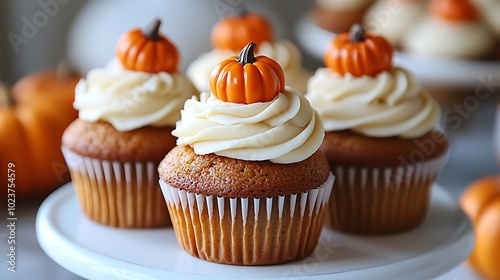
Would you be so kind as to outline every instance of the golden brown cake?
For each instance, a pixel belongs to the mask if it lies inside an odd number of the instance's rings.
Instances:
[[[156,21],[150,31],[133,30],[123,35],[117,45],[117,58],[104,68],[91,70],[78,84],[75,90],[75,99],[74,106],[79,112],[79,117],[64,132],[62,140],[62,148],[83,213],[93,221],[110,226],[126,228],[146,228],[171,225],[168,213],[158,182],[157,166],[165,154],[174,147],[176,138],[171,135],[176,121],[180,119],[180,110],[185,100],[198,93],[186,75],[177,71],[178,55],[175,46],[165,37],[159,33],[160,22]],[[164,56],[161,61],[153,60],[147,61],[151,55],[156,56],[150,49],[159,51]],[[128,51],[139,53],[136,60],[129,59],[124,61]],[[133,44],[140,44],[144,49],[137,48]]]
[[[317,0],[311,12],[312,20],[320,27],[326,30],[336,33],[340,33],[348,31],[350,27],[354,24],[363,22],[366,13],[374,1],[370,0]]]
[[[265,56],[254,56],[255,44],[249,43],[240,53],[239,57],[231,57],[221,62],[212,73],[212,93],[201,93],[200,99],[190,99],[185,103],[181,118],[172,134],[178,137],[177,146],[168,153],[159,166],[160,184],[170,213],[173,226],[179,243],[186,252],[201,259],[219,263],[239,265],[269,265],[302,259],[310,255],[316,247],[324,222],[325,207],[334,181],[325,155],[318,151],[324,136],[324,130],[319,117],[302,94],[284,86],[284,73],[277,62]],[[228,75],[233,79],[226,79]]]
[[[359,234],[391,234],[411,229],[419,225],[423,220],[427,211],[431,186],[447,159],[448,151],[448,141],[445,135],[436,128],[440,115],[439,105],[420,85],[416,78],[406,70],[392,65],[393,48],[383,37],[364,32],[363,28],[358,25],[352,28],[350,32],[341,34],[329,45],[325,54],[325,63],[327,67],[318,69],[309,82],[306,96],[322,118],[326,133],[320,149],[325,153],[336,180],[329,203],[329,217],[326,224],[337,230]],[[357,55],[368,52],[375,54],[369,57]]]

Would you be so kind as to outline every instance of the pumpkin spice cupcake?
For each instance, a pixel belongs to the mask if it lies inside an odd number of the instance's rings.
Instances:
[[[180,111],[185,100],[198,93],[188,78],[177,70],[179,55],[176,47],[163,35],[159,33],[160,21],[155,21],[149,30],[144,32],[138,29],[132,30],[124,34],[117,43],[116,54],[117,58],[104,68],[91,70],[85,79],[81,80],[76,87],[74,106],[79,112],[79,117],[64,132],[62,140],[62,150],[69,168],[78,199],[85,215],[99,223],[115,227],[140,228],[166,226],[170,224],[169,216],[157,180],[157,166],[163,157],[175,144],[176,138],[171,135],[176,121],[180,119]]]
[[[427,211],[431,186],[447,159],[448,143],[446,136],[436,128],[440,115],[439,105],[424,90],[413,75],[406,70],[392,65],[393,47],[382,37],[367,33],[358,25],[354,25],[350,32],[341,34],[331,42],[325,53],[324,60],[326,67],[318,69],[309,82],[306,96],[322,118],[326,133],[320,150],[326,153],[332,171],[336,177],[336,183],[329,202],[329,217],[326,224],[341,231],[361,234],[386,234],[404,231],[418,226],[423,220]],[[367,53],[373,54],[369,56],[361,55]]]
[[[348,31],[350,27],[354,24],[362,22],[365,15],[370,6],[374,3],[374,0],[316,0],[311,15],[313,20],[319,27],[337,34]]]
[[[287,85],[292,87],[301,93],[305,93],[307,81],[313,73],[302,67],[301,54],[298,48],[292,43],[286,40],[278,40],[274,38],[273,26],[265,17],[259,14],[247,11],[244,5],[240,5],[234,15],[225,17],[215,24],[211,33],[211,39],[213,48],[210,52],[203,54],[197,59],[190,64],[186,72],[200,92],[210,92],[210,74],[214,67],[221,61],[230,56],[237,55],[242,48],[250,41],[254,42],[257,46],[256,50],[258,54],[267,56],[277,61],[282,67],[286,77]]]
[[[169,152],[159,166],[160,184],[165,197],[177,238],[181,246],[190,254],[201,259],[219,263],[239,265],[261,265],[276,264],[305,258],[312,253],[317,244],[324,220],[324,209],[333,185],[333,176],[330,171],[326,157],[318,149],[324,137],[323,127],[318,115],[303,96],[289,87],[285,87],[283,71],[277,62],[265,56],[253,57],[256,44],[250,43],[240,53],[221,62],[212,72],[211,93],[202,93],[200,98],[186,101],[181,118],[173,132],[178,138],[176,147]]]

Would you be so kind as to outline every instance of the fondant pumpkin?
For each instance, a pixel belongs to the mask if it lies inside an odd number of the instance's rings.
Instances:
[[[272,59],[265,56],[259,56],[255,57],[254,52],[256,47],[256,43],[250,42],[241,51],[238,56],[232,56],[218,64],[211,73],[210,84],[212,93],[221,101],[237,103],[244,103],[248,104],[258,102],[265,102],[273,100],[279,93],[284,91],[285,83],[284,73],[280,65]]]
[[[269,21],[262,15],[255,13],[249,13],[243,6],[235,15],[225,17],[216,23],[211,32],[211,40],[214,49],[228,49],[237,52],[243,48],[248,42],[254,42],[258,46],[263,42],[268,41],[272,41],[273,37],[273,28]]]
[[[161,20],[155,20],[147,30],[143,31],[139,29],[134,29],[122,35],[117,43],[116,50],[116,56],[124,67],[130,70],[147,72],[152,73],[165,72],[172,73],[176,71],[179,63],[179,54],[176,46],[169,41],[165,36],[159,33],[159,29],[161,24]]]
[[[457,21],[473,21],[477,20],[479,16],[476,7],[468,0],[432,0],[429,7],[431,14],[438,17],[446,20]]]
[[[74,89],[79,79],[76,75],[69,76],[63,75],[54,70],[46,70],[29,75],[19,80],[10,91],[6,88],[0,91],[0,115],[0,165],[5,169],[1,176],[3,183],[7,182],[7,165],[11,166],[10,178],[11,188],[15,190],[16,197],[22,197],[46,195],[56,188],[69,180],[69,174],[60,149],[62,132],[77,116],[77,112],[72,106],[74,98]]]
[[[374,76],[381,72],[391,69],[392,65],[393,47],[384,37],[375,35],[365,32],[364,28],[357,24],[352,26],[349,32],[339,34],[328,46],[325,52],[324,59],[325,65],[334,71],[342,75],[349,73],[354,76],[358,77],[366,75],[370,76]]]
[[[470,256],[469,261],[473,268],[489,279],[500,279],[500,268],[499,264],[500,256],[500,174],[479,179],[468,186],[462,195],[460,201],[461,206],[471,219],[474,225],[476,241],[473,251]]]

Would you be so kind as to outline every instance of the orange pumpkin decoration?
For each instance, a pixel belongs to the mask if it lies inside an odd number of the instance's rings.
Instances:
[[[478,12],[475,6],[468,0],[432,0],[429,7],[431,14],[438,17],[446,20],[457,21],[474,21],[478,20],[479,16]]]
[[[9,162],[13,164],[14,181],[9,183],[14,183],[16,197],[26,197],[47,195],[56,188],[69,181],[69,173],[60,149],[62,133],[65,129],[77,116],[77,112],[72,106],[74,99],[74,89],[79,79],[77,75],[69,76],[62,75],[53,70],[47,70],[32,74],[21,79],[13,86],[10,92],[5,88],[0,94],[4,102],[0,102],[0,166],[7,168]],[[4,188],[7,188],[7,170],[1,176]],[[2,192],[7,194],[7,189]]]
[[[250,42],[241,51],[238,56],[233,56],[223,61],[217,65],[211,73],[210,84],[212,93],[220,100],[225,102],[242,103],[249,104],[259,102],[267,102],[273,100],[279,93],[284,91],[285,85],[285,80],[284,73],[280,65],[275,61],[265,56],[259,56],[255,57],[254,52],[257,44]]]
[[[349,73],[354,76],[358,77],[366,75],[370,76],[374,76],[384,71],[390,70],[392,66],[393,46],[383,37],[374,35],[365,32],[364,28],[361,25],[357,24],[351,27],[350,32],[341,33],[329,44],[325,52],[324,59],[325,66],[342,75]]]
[[[460,201],[461,206],[471,219],[474,225],[476,237],[476,241],[474,249],[469,258],[469,261],[473,268],[485,276],[490,279],[500,279],[500,267],[498,262],[500,259],[500,175],[484,177],[472,183],[465,191],[462,195]]]
[[[116,48],[116,56],[124,67],[130,70],[147,72],[152,73],[165,72],[172,73],[176,71],[179,63],[179,54],[177,48],[163,35],[158,32],[161,24],[161,20],[155,20],[145,32],[139,29],[134,29],[122,35],[118,41]]]
[[[264,17],[255,13],[248,13],[244,6],[242,5],[235,15],[225,17],[218,22],[213,28],[211,34],[211,40],[214,49],[229,49],[235,52],[240,50],[249,42],[254,42],[258,46],[263,42],[268,41],[272,41],[273,37],[273,28],[269,21]]]

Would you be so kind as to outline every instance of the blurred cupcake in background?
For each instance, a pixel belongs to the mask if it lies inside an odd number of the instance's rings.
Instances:
[[[485,20],[491,29],[494,33],[495,37],[495,43],[494,54],[493,58],[500,59],[500,2],[496,0],[472,0],[477,6],[482,13]]]
[[[390,234],[412,229],[422,222],[427,212],[431,186],[448,158],[448,141],[446,136],[436,128],[441,115],[439,106],[421,86],[416,78],[408,70],[392,65],[393,47],[385,38],[365,32],[361,25],[354,25],[349,32],[338,35],[326,49],[324,58],[325,68],[318,69],[308,83],[308,91],[306,96],[322,118],[326,133],[320,150],[326,154],[332,171],[337,178],[329,203],[329,216],[326,223],[334,229],[357,234]],[[369,56],[361,55],[367,53],[373,54]]]
[[[279,63],[285,73],[287,84],[303,94],[305,92],[308,79],[313,73],[302,67],[302,58],[299,49],[292,43],[286,40],[279,40],[274,37],[273,26],[263,15],[248,11],[244,5],[240,4],[235,10],[234,15],[227,16],[218,21],[214,26],[211,33],[211,41],[213,48],[210,52],[203,54],[191,63],[186,71],[186,73],[200,92],[210,92],[210,74],[214,67],[220,62],[230,56],[237,55],[240,50],[249,42],[254,42],[257,46],[256,52],[274,59]]]
[[[368,9],[374,2],[374,0],[316,0],[311,16],[313,20],[319,27],[335,33],[340,33],[348,31],[352,24],[361,23]]]
[[[175,146],[176,139],[171,133],[180,117],[180,111],[185,100],[197,95],[197,91],[186,75],[178,71],[179,55],[177,48],[163,34],[159,33],[160,21],[156,20],[147,30],[134,29],[123,34],[116,45],[116,58],[104,68],[90,70],[86,78],[81,80],[76,87],[74,106],[79,112],[79,117],[64,132],[62,140],[62,148],[81,207],[85,215],[96,222],[114,227],[139,228],[166,226],[171,222],[157,180],[157,167],[166,152]]]
[[[370,32],[382,35],[394,46],[399,47],[401,39],[406,32],[422,18],[425,13],[427,6],[427,0],[380,0],[370,7],[363,20],[364,25]]]

